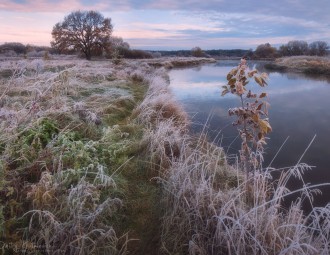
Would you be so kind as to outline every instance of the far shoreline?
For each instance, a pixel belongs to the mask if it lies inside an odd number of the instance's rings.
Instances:
[[[293,56],[289,57],[278,58],[274,61],[267,64],[265,66],[268,70],[279,71],[283,71],[298,72],[308,74],[326,75],[330,75],[330,58],[328,57],[305,56]]]

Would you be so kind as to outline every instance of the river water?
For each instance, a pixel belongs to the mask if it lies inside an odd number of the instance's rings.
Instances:
[[[260,89],[258,85],[252,83],[247,85],[254,93],[263,91],[268,93],[268,100],[270,104],[269,117],[273,131],[269,136],[266,147],[264,166],[270,165],[276,168],[292,166],[296,164],[303,154],[304,155],[301,161],[315,167],[313,169],[304,173],[304,183],[316,184],[330,182],[330,78],[318,76],[307,76],[303,74],[286,72],[270,72],[265,69],[263,62],[250,62],[249,66],[269,74],[268,87]],[[224,148],[228,155],[236,154],[240,146],[240,140],[237,136],[237,129],[230,124],[236,119],[228,116],[228,108],[240,106],[239,97],[229,94],[224,97],[221,96],[222,86],[226,84],[226,74],[240,62],[238,61],[219,61],[218,63],[189,68],[170,70],[170,86],[175,96],[189,114],[192,120],[192,132],[207,131],[210,139]],[[321,187],[322,195],[315,196],[314,206],[323,206],[330,201],[330,186]],[[291,180],[291,189],[298,188],[301,182],[297,180]],[[315,139],[305,154],[304,153],[315,135]],[[287,138],[286,142],[280,152],[279,149]]]

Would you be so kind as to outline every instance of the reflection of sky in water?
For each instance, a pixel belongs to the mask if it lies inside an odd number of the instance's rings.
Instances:
[[[171,88],[174,93],[179,99],[184,101],[190,99],[196,100],[208,98],[209,99],[225,100],[234,96],[227,94],[226,97],[220,97],[222,89],[221,87],[226,84],[226,74],[233,68],[228,66],[208,65],[197,68],[185,69],[175,69],[170,72]],[[316,85],[318,90],[329,86],[326,82],[322,81],[309,80],[294,74],[269,73],[269,82],[271,85],[264,88],[261,88],[256,84],[254,82],[248,85],[254,93],[263,91],[268,92],[271,97],[277,96],[278,95],[294,93],[301,91],[315,90]]]
[[[307,77],[302,74],[286,73],[275,73],[269,73],[269,86],[261,88],[253,82],[247,86],[255,93],[263,91],[269,94],[268,100],[271,104],[270,113],[270,121],[273,128],[265,155],[265,165],[270,162],[285,139],[289,136],[289,140],[273,163],[274,168],[294,165],[298,160],[315,134],[317,138],[303,159],[303,161],[317,168],[305,174],[306,182],[317,183],[330,182],[330,136],[329,132],[330,122],[330,84],[326,81],[319,79]],[[224,60],[221,64],[203,66],[198,68],[178,69],[170,71],[171,88],[178,100],[182,102],[185,108],[192,117],[194,130],[201,130],[206,120],[211,139],[217,140],[229,153],[236,153],[240,144],[239,140],[232,142],[238,133],[231,125],[235,118],[228,117],[227,108],[239,106],[239,98],[228,94],[221,98],[222,85],[226,83],[226,74],[238,63],[232,62],[229,67]],[[323,189],[323,198],[315,198],[320,204],[330,200],[330,187]],[[258,69],[264,71],[262,65],[257,64]]]

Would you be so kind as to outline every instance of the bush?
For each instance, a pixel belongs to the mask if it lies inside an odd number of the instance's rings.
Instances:
[[[23,44],[15,42],[11,42],[9,43],[5,43],[1,45],[0,46],[0,52],[4,52],[13,51],[17,54],[22,54],[26,53],[27,49],[26,48]]]
[[[203,50],[199,47],[194,47],[193,49],[192,47],[191,54],[192,56],[197,57],[205,57],[206,55],[204,51],[203,53]]]
[[[118,49],[119,55],[123,57],[123,58],[134,59],[146,59],[153,58],[152,54],[148,52],[141,50],[131,49],[124,47],[119,47]]]
[[[277,53],[277,51],[275,47],[273,47],[268,43],[264,44],[262,44],[257,47],[254,53],[254,57],[259,58],[272,58],[276,57]]]

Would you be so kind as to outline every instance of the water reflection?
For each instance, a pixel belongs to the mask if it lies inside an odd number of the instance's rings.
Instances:
[[[264,165],[268,165],[274,157],[284,141],[289,136],[289,140],[273,162],[273,167],[283,167],[295,165],[316,133],[317,137],[307,153],[303,158],[303,162],[317,167],[311,171],[305,173],[305,181],[315,184],[319,183],[330,182],[330,152],[328,148],[330,144],[329,128],[330,124],[330,103],[329,99],[330,91],[329,81],[319,76],[310,77],[305,74],[270,72],[263,67],[264,63],[252,62],[249,67],[269,73],[269,86],[262,90],[269,94],[269,101],[271,105],[270,114],[270,120],[273,128],[266,152]],[[226,81],[226,75],[233,67],[237,65],[239,61],[222,61],[216,64],[204,66],[197,68],[174,70],[170,71],[171,87],[175,95],[183,104],[188,113],[192,116],[194,131],[199,132],[207,121],[209,136],[231,153],[236,153],[240,145],[239,139],[234,140],[238,132],[230,124],[235,120],[227,115],[228,108],[239,105],[239,99],[231,94],[221,98],[221,87]],[[330,187],[322,188],[323,196],[316,196],[315,205],[323,205],[330,200]],[[261,91],[258,85],[248,84],[255,93]],[[296,185],[294,181],[292,185]]]

